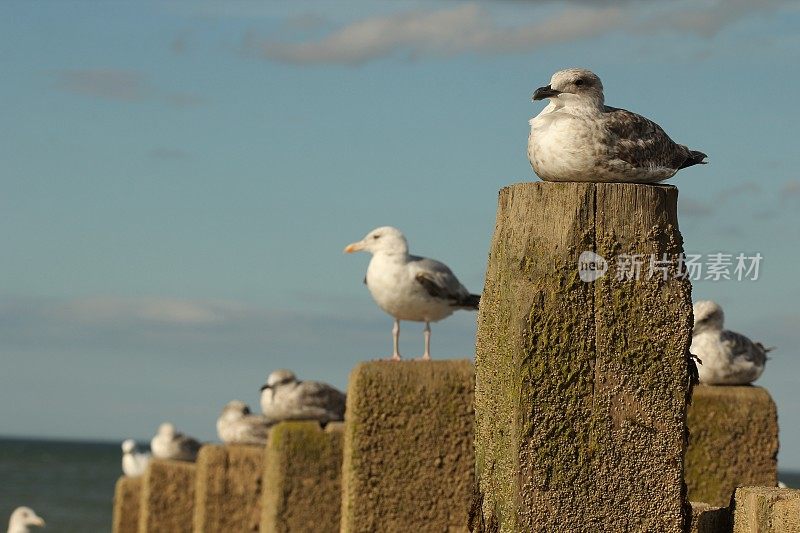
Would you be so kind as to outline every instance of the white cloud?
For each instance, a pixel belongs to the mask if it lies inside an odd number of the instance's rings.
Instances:
[[[452,8],[436,10],[418,10],[364,18],[338,28],[321,37],[307,40],[268,40],[254,43],[252,37],[245,42],[247,46],[268,59],[294,64],[332,64],[357,65],[380,58],[400,55],[412,58],[427,56],[449,56],[465,53],[503,53],[530,52],[547,45],[596,37],[616,31],[624,31],[640,35],[660,31],[696,34],[707,37],[712,36],[722,28],[757,12],[769,12],[786,4],[787,0],[713,0],[702,3],[679,1],[660,4],[653,2],[630,2],[623,5],[611,5],[605,2],[568,4],[555,14],[514,25],[504,25],[497,22],[490,11],[475,3],[462,4]]]
[[[667,30],[693,33],[705,37],[711,37],[727,26],[758,12],[769,12],[787,3],[787,0],[714,0],[702,2],[694,2],[687,8],[683,7],[653,18],[645,24],[644,30]]]
[[[202,98],[194,94],[186,92],[171,92],[163,91],[153,86],[141,71],[109,68],[90,68],[88,69],[63,69],[53,72],[56,88],[66,92],[96,99],[125,102],[140,102],[150,100],[157,100],[175,107],[182,107],[195,106],[203,102]]]
[[[0,347],[56,353],[81,351],[160,353],[261,353],[266,350],[276,353],[324,350],[332,337],[346,344],[358,344],[365,338],[383,338],[385,333],[383,316],[373,313],[367,321],[362,317],[300,312],[265,308],[234,301],[215,301],[154,296],[133,298],[110,296],[94,296],[66,300],[0,297]]]
[[[96,69],[67,69],[56,72],[57,86],[65,91],[92,97],[111,100],[134,101],[144,99],[151,90],[142,75],[136,71],[102,68]]]
[[[177,325],[194,325],[219,323],[244,313],[246,309],[243,305],[234,303],[194,301],[173,298],[153,297],[132,298],[132,299],[109,297],[94,297],[72,300],[62,303],[52,304],[45,309],[48,313],[66,320],[74,320],[86,322],[136,321]]]
[[[613,7],[596,8],[569,8],[553,17],[528,24],[511,27],[500,27],[485,9],[475,4],[467,4],[451,9],[432,11],[414,11],[367,18],[343,27],[318,40],[295,43],[269,41],[260,44],[263,55],[271,59],[293,63],[327,63],[358,64],[400,52],[413,57],[423,55],[446,56],[467,52],[510,52],[528,50],[541,45],[595,36],[620,26],[625,19],[622,9]]]
[[[790,196],[800,196],[800,180],[793,180],[791,181],[785,182],[781,188],[781,197]]]
[[[707,217],[713,214],[713,208],[708,204],[688,197],[679,199],[679,210],[681,214],[690,217],[696,217],[698,218]]]

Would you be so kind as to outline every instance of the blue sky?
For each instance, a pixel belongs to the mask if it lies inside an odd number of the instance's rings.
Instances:
[[[800,229],[796,88],[800,80],[800,5],[785,1],[635,1],[619,3],[520,1],[477,3],[440,0],[433,2],[0,2],[0,56],[5,80],[0,86],[0,187],[0,365],[0,424],[3,434],[95,438],[149,437],[162,419],[202,438],[214,438],[214,421],[223,403],[237,397],[255,406],[259,387],[270,370],[289,366],[302,377],[328,381],[343,388],[355,362],[389,354],[391,320],[375,307],[361,281],[369,257],[341,255],[342,248],[378,225],[392,224],[406,232],[413,252],[447,261],[470,290],[481,292],[498,191],[505,184],[536,179],[526,159],[527,121],[542,108],[529,97],[556,70],[569,66],[588,66],[603,78],[608,103],[644,114],[658,121],[675,140],[708,153],[711,165],[684,170],[669,182],[680,188],[681,227],[688,252],[761,253],[764,257],[758,282],[695,282],[694,297],[718,299],[726,309],[728,326],[777,348],[761,381],[779,403],[782,432],[781,465],[800,469],[800,363],[798,357]],[[468,357],[474,353],[475,315],[462,312],[433,327],[433,357]],[[422,351],[421,325],[408,323],[402,330],[401,349],[410,357]]]

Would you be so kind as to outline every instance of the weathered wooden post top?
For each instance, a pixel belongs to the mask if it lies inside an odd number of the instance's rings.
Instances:
[[[690,389],[691,285],[682,275],[682,241],[677,222],[677,189],[671,186],[612,183],[537,183],[511,185],[500,192],[497,218],[479,314],[476,365],[476,493],[471,524],[473,531],[639,531],[682,532],[690,514],[682,478],[686,439],[686,407]]]

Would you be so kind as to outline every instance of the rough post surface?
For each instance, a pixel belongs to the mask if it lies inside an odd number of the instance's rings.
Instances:
[[[452,532],[465,531],[474,478],[473,427],[474,369],[469,360],[451,361],[362,362],[352,371],[348,390],[342,474],[342,532]]]
[[[259,531],[264,447],[249,445],[204,445],[198,454],[195,492],[194,533],[214,533],[226,531],[241,533]]]
[[[118,479],[116,484],[113,511],[113,524],[112,529],[113,533],[138,533],[139,513],[141,496],[142,478],[138,477],[133,478],[123,476]]]
[[[734,533],[787,533],[800,531],[800,489],[785,489],[774,487],[741,487],[736,490],[734,505]]]
[[[777,486],[778,425],[776,405],[764,388],[749,386],[700,386],[694,387],[692,403],[688,409],[687,420],[689,431],[689,444],[685,461],[685,479],[690,500],[701,501],[717,506],[728,506],[736,488],[742,486]]]
[[[659,269],[649,278],[650,254],[676,256],[683,251],[676,215],[677,191],[674,187],[626,184],[556,183],[523,183],[502,189],[479,314],[476,363],[476,470],[479,480],[470,524],[475,531],[642,531],[683,532],[691,517],[682,477],[686,438],[686,404],[690,388],[688,351],[691,333],[691,286],[687,279],[677,279],[678,265],[673,261],[664,280]],[[592,283],[579,278],[578,259],[583,251],[594,251],[608,260],[608,272]],[[639,280],[619,281],[616,259],[624,254],[644,254]]]
[[[732,525],[730,513],[728,507],[715,507],[705,503],[691,502],[692,513],[690,533],[730,533]]]
[[[139,533],[191,533],[193,528],[193,512],[195,477],[195,464],[186,462],[152,459],[143,477],[140,510]]]
[[[759,485],[774,487],[778,482],[778,410],[768,392],[760,387],[718,387],[699,384],[694,390],[687,418],[689,429],[689,447],[686,453],[685,480],[689,490],[689,499],[706,502],[712,505],[727,506],[730,502],[736,487]]]
[[[261,523],[261,531],[265,533],[288,533],[304,531],[312,531],[316,533],[338,533],[340,528],[341,496],[341,469],[344,425],[340,423],[329,423],[323,431],[317,422],[307,421],[282,422],[271,429],[270,440],[265,452],[264,487]]]

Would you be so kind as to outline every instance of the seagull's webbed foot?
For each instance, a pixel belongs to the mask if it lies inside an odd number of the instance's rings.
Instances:
[[[393,355],[385,359],[387,361],[401,361],[402,359],[400,355],[401,354],[393,354]]]

